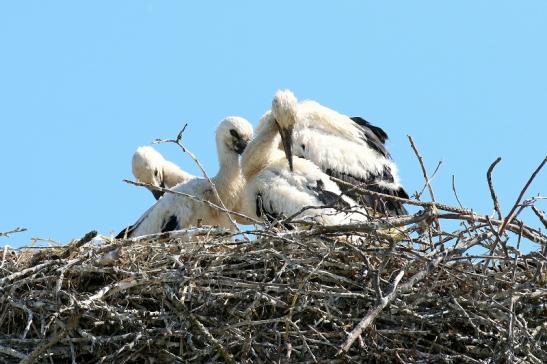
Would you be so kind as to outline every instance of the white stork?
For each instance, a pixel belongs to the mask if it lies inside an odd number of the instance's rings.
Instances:
[[[313,163],[305,159],[297,157],[293,158],[291,163],[292,171],[288,167],[286,155],[278,147],[281,128],[276,122],[274,115],[280,104],[296,102],[294,98],[287,98],[285,94],[278,94],[274,97],[272,112],[265,113],[260,122],[261,128],[242,156],[242,171],[247,183],[243,196],[242,211],[247,215],[256,219],[273,222],[280,219],[294,215],[306,207],[319,207],[305,210],[298,215],[296,219],[307,219],[326,225],[348,223],[352,221],[367,219],[364,215],[356,212],[348,213],[339,211],[357,205],[351,198],[344,196],[337,185]]]
[[[184,171],[174,163],[165,159],[162,155],[153,148],[149,146],[140,146],[135,152],[132,159],[132,171],[137,181],[150,184],[154,186],[165,188],[171,188],[180,183],[182,183],[194,177],[194,176]],[[158,199],[162,196],[164,192],[152,189],[150,189],[155,198]]]
[[[207,225],[224,227],[230,229],[234,228],[226,212],[190,198],[175,194],[168,193],[145,212],[137,222],[121,232],[117,237],[133,237],[185,228],[190,226]],[[252,138],[253,132],[252,124],[240,117],[227,117],[219,125],[216,132],[216,144],[220,167],[219,172],[212,179],[220,198],[227,209],[232,210],[238,205],[241,192],[244,186],[244,182],[239,163],[239,156]],[[218,206],[220,203],[216,197],[211,185],[207,179],[196,177],[174,187],[174,191],[190,195],[202,200],[206,200]]]
[[[286,153],[291,165],[292,154],[306,159],[314,163],[326,174],[352,184],[361,186],[370,190],[398,197],[409,198],[398,178],[397,168],[385,146],[385,142],[388,138],[387,134],[380,128],[359,117],[349,117],[312,101],[303,101],[299,103],[291,91],[286,90],[276,93],[277,100],[293,100],[289,102],[279,102],[276,108],[275,98],[272,110],[275,118],[280,127]],[[390,200],[384,200],[361,194],[341,184],[340,189],[353,199],[385,215],[404,215],[408,212],[401,203]],[[257,130],[262,129],[261,124]]]

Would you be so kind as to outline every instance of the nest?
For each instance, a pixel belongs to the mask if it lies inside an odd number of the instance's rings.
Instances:
[[[376,217],[365,223],[335,226],[306,226],[298,230],[284,230],[282,226],[295,226],[294,217],[259,230],[233,233],[217,228],[200,227],[130,239],[99,239],[95,231],[62,247],[13,250],[5,246],[0,267],[0,361],[8,363],[61,362],[83,363],[284,362],[412,362],[481,363],[504,362],[547,363],[547,235],[517,219],[522,212],[530,209],[547,228],[547,217],[533,205],[542,197],[522,201],[527,188],[547,161],[546,157],[530,178],[506,217],[502,216],[490,176],[499,159],[490,166],[487,176],[497,218],[479,215],[468,209],[389,196],[351,186],[378,199],[393,199],[423,208],[418,214],[400,217]],[[412,141],[433,201],[434,196],[421,158]]]
[[[441,213],[443,205],[410,216],[397,218],[380,218],[362,224],[328,227],[317,226],[298,231],[286,231],[273,227],[253,231],[253,235],[232,235],[221,229],[201,227],[132,239],[95,241],[95,231],[65,246],[35,250],[4,251],[0,276],[0,362],[153,363],[214,362],[489,362],[514,361],[547,363],[546,247],[547,239],[542,233],[516,221],[495,220],[458,209]],[[449,232],[438,229],[444,219],[459,220],[459,229]],[[520,250],[521,239],[537,248],[526,254]]]

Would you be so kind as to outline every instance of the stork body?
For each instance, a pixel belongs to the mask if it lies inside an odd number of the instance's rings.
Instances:
[[[374,191],[394,196],[409,198],[401,184],[398,175],[397,168],[385,146],[388,136],[382,129],[371,124],[359,117],[351,118],[319,104],[313,101],[305,101],[297,103],[293,94],[289,91],[280,91],[284,98],[290,98],[295,101],[280,103],[272,109],[277,122],[289,131],[287,137],[291,141],[289,154],[309,160],[315,164],[326,174],[352,184]],[[402,215],[408,213],[401,203],[389,200],[382,200],[362,194],[343,185],[339,185],[342,191],[357,201],[368,206],[381,213],[389,215]]]
[[[170,188],[194,178],[194,176],[184,171],[174,163],[165,159],[162,155],[153,148],[149,146],[140,146],[135,152],[132,159],[132,171],[137,181],[147,183],[157,187]],[[162,196],[164,192],[150,189],[155,198],[158,199]]]
[[[358,213],[339,212],[339,208],[347,208],[357,205],[352,199],[342,195],[338,186],[313,163],[305,159],[297,157],[292,161],[292,172],[288,165],[286,157],[279,148],[281,130],[271,112],[267,112],[260,121],[260,131],[242,155],[242,169],[246,182],[242,207],[244,213],[256,219],[272,222],[299,213],[296,218],[312,220],[318,223],[326,225],[348,223],[354,220],[362,220],[366,217]],[[274,98],[274,103],[283,101]],[[302,210],[307,207],[318,207],[316,208]]]
[[[132,237],[180,229],[192,226],[207,225],[224,227],[230,229],[235,229],[226,212],[225,212],[194,199],[171,193],[167,193],[145,212],[137,222],[120,233],[118,237]],[[216,138],[217,151],[220,164],[220,169],[218,173],[212,180],[220,198],[227,209],[232,210],[238,205],[244,182],[239,163],[239,157],[252,137],[252,126],[245,119],[237,117],[228,117],[222,121],[217,129]],[[173,189],[174,191],[193,196],[200,200],[205,200],[217,205],[221,205],[209,181],[205,178],[195,177],[187,181],[177,185]]]

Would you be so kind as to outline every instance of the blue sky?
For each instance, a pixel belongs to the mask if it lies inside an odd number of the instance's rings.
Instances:
[[[431,171],[440,159],[444,162],[433,182],[438,200],[455,205],[451,184],[453,174],[462,203],[484,214],[493,212],[484,173],[497,156],[504,158],[493,174],[503,211],[507,213],[530,173],[546,155],[547,115],[547,1],[462,1],[453,2],[425,1],[271,1],[190,2],[172,1],[6,1],[0,3],[0,160],[0,232],[20,226],[28,228],[28,232],[0,239],[0,244],[27,245],[33,236],[65,242],[95,228],[106,235],[134,221],[154,200],[148,191],[121,182],[131,177],[130,161],[134,149],[157,138],[174,137],[186,121],[189,125],[183,142],[201,159],[211,175],[217,172],[217,162],[214,144],[214,128],[225,115],[241,115],[256,124],[277,89],[290,88],[300,99],[311,98],[348,115],[360,115],[384,128],[390,135],[389,146],[408,192],[422,189],[423,178],[405,135],[413,135]],[[191,172],[199,173],[191,161],[173,145],[160,145],[156,149]],[[531,187],[527,196],[546,192],[547,176],[545,170]],[[540,226],[531,216],[531,225]]]

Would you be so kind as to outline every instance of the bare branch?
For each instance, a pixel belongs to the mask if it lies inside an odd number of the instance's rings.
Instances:
[[[494,205],[495,210],[497,213],[498,217],[501,221],[502,217],[503,219],[499,203],[498,198],[495,191],[492,180],[492,174],[493,170],[497,164],[501,161],[501,157],[498,157],[490,166],[488,169],[487,174],[487,179],[491,195]]]
[[[213,181],[209,176],[201,163],[193,153],[181,143],[182,137],[187,125],[186,123],[182,129],[177,135],[176,139],[157,139],[153,142],[154,144],[165,143],[173,143],[180,147],[182,151],[188,155],[193,160],[209,183],[215,195],[215,198],[218,200],[223,212],[226,214],[233,226],[236,231],[239,231],[239,228],[234,220],[232,216],[233,214],[226,207],[219,194]]]
[[[453,207],[448,205],[444,204],[429,202],[424,202],[411,199],[407,199],[395,196],[385,194],[365,189],[334,177],[329,177],[334,181],[345,186],[348,186],[353,188],[361,193],[380,198],[390,199],[391,200],[400,202],[411,205],[424,207],[435,208],[446,211],[465,214],[473,214],[473,211],[469,209]]]
[[[8,237],[12,234],[28,231],[27,230],[26,228],[22,228],[18,227],[10,231],[4,232],[0,232],[0,237]]]
[[[348,351],[355,341],[362,333],[376,318],[381,311],[390,303],[394,300],[397,294],[397,287],[405,272],[404,270],[401,270],[394,280],[391,288],[389,292],[380,299],[380,303],[369,312],[359,323],[352,331],[344,343],[341,347],[338,355],[344,352]]]
[[[426,169],[424,163],[423,158],[419,152],[411,136],[409,135],[407,136],[410,142],[412,148],[415,154],[418,159],[422,172],[425,182],[430,194],[431,199],[433,203],[435,202],[435,198],[434,193],[432,187],[430,183],[430,178],[428,177]],[[440,161],[438,166],[440,166]]]
[[[544,213],[538,209],[534,206],[532,206],[532,209],[533,211],[540,220],[544,226],[546,229],[547,227],[547,219]]]
[[[186,193],[181,192],[170,189],[152,185],[147,183],[133,181],[124,179],[123,182],[127,183],[132,185],[145,187],[150,188],[167,193],[169,193],[188,198],[195,201],[205,204],[213,208],[235,216],[247,221],[258,224],[263,223],[244,214],[231,210],[229,210],[222,206],[217,205],[211,202]]]
[[[547,157],[545,157],[541,163],[532,174],[518,196],[516,201],[511,210],[508,214],[504,220],[504,222],[500,228],[499,235],[502,235],[507,226],[512,220],[514,216],[513,216],[529,186],[530,186],[532,182],[543,167],[547,161]]]

